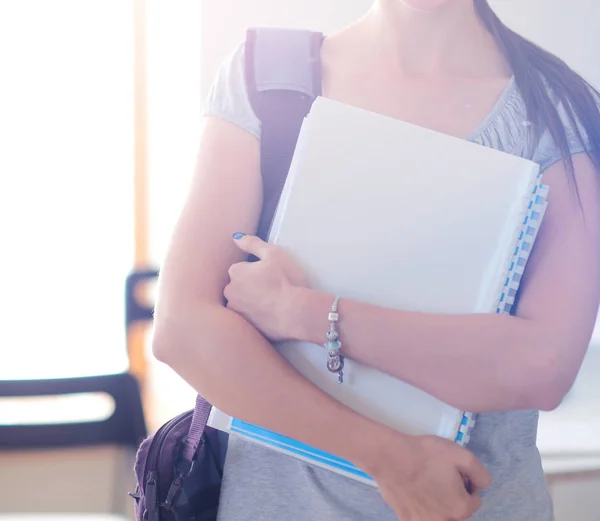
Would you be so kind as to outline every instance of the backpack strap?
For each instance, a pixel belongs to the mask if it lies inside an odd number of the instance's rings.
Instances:
[[[197,451],[201,444],[203,435],[213,406],[200,395],[197,395],[189,430],[183,444],[182,451],[182,458],[191,466]]]
[[[322,79],[320,53],[323,37],[322,33],[289,29],[267,28],[252,28],[247,31],[245,47],[245,70],[247,89],[252,107],[261,124],[261,169],[263,184],[263,207],[257,234],[261,238],[266,239],[290,166],[302,124],[314,101],[321,93]]]

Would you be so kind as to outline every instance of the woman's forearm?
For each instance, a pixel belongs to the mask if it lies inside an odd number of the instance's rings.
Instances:
[[[402,450],[403,436],[360,416],[330,397],[296,372],[256,330],[240,316],[225,308],[213,305],[206,305],[199,309],[189,309],[176,313],[177,318],[156,317],[153,347],[156,356],[171,367],[204,397],[222,411],[234,417],[263,427],[350,461],[368,472],[370,465],[376,465],[382,445],[392,440],[398,445],[397,450]]]
[[[514,317],[490,314],[468,315],[442,315],[406,312],[387,309],[343,299],[340,303],[340,327],[343,351],[347,357],[376,368],[415,386],[459,408],[476,412],[530,408],[549,409],[554,407],[562,392],[554,378],[558,369],[553,342],[565,342],[563,338],[542,333],[528,320]],[[290,332],[291,337],[322,345],[327,325],[327,314],[333,300],[332,295],[299,287],[296,297],[298,314],[295,318],[296,329]]]

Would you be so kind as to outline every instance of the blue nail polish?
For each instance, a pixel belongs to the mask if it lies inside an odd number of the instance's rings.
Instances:
[[[243,238],[246,234],[242,233],[236,233],[232,235],[235,240],[239,240]]]

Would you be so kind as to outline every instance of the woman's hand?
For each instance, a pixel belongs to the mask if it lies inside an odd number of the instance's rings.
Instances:
[[[289,333],[294,317],[293,309],[294,289],[307,286],[307,277],[303,271],[283,249],[267,243],[255,236],[236,234],[234,238],[236,244],[242,251],[260,258],[258,262],[243,262],[235,264],[229,270],[230,282],[224,290],[228,308],[240,314],[267,338],[274,342],[289,339]]]
[[[481,506],[481,500],[477,492],[488,487],[491,479],[489,473],[471,452],[447,440],[433,436],[407,436],[392,431],[389,440],[381,442],[382,449],[375,461],[365,462],[362,468],[378,482],[380,493],[401,521],[461,521],[469,519]]]
[[[382,426],[383,439],[377,441],[376,457],[370,450],[368,460],[354,462],[376,480],[382,495],[401,521],[462,521],[468,519],[479,509],[481,502],[478,491],[489,486],[490,475],[472,453],[446,440],[433,436],[406,436]],[[295,261],[282,249],[266,243],[255,236],[236,235],[235,242],[240,249],[259,258],[257,262],[245,262],[234,264],[229,271],[231,281],[224,290],[224,295],[228,302],[228,307],[243,316],[266,337],[274,342],[290,338],[289,331],[293,331],[295,289],[307,287],[307,277]],[[470,483],[471,493],[466,490],[465,483]]]

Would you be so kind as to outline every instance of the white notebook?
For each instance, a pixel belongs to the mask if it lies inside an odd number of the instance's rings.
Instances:
[[[309,275],[311,286],[341,297],[401,310],[435,313],[509,313],[545,208],[547,188],[541,184],[538,164],[459,139],[320,97],[305,120],[271,231],[269,241],[290,251]],[[326,353],[323,347],[304,342],[288,342],[277,346],[283,356],[314,384],[359,413],[407,434],[434,434],[465,445],[475,419],[468,411],[461,411],[393,377],[350,360],[346,360],[343,385],[326,368]],[[209,424],[365,482],[373,483],[368,476],[348,462],[258,427],[214,411]]]

